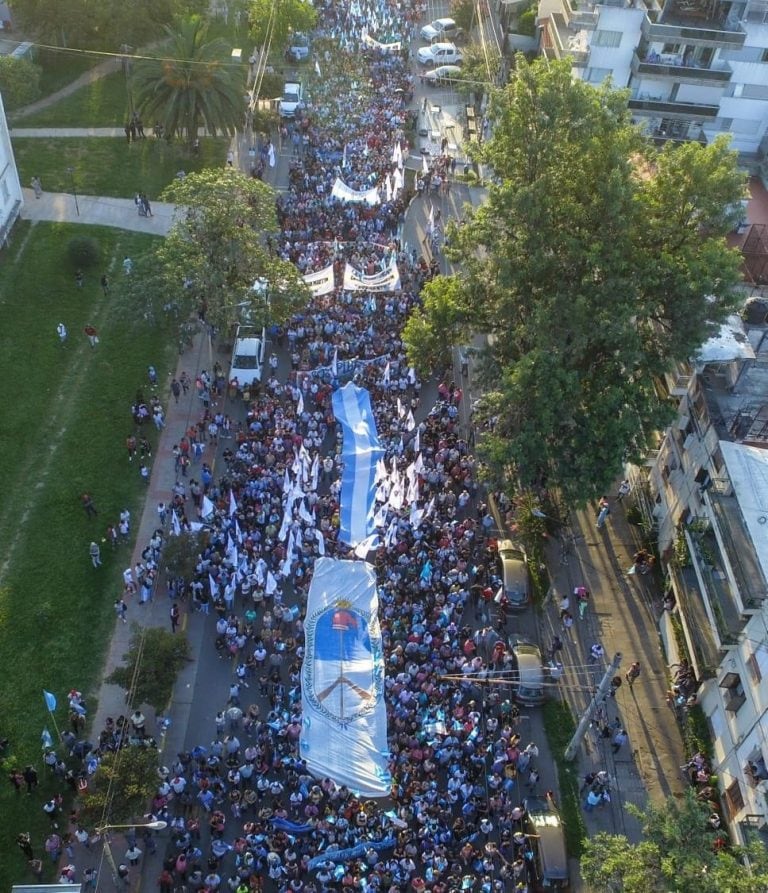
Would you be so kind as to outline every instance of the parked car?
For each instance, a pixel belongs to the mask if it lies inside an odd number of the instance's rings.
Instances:
[[[237,329],[230,370],[230,380],[237,378],[239,385],[245,387],[261,382],[263,373],[263,366],[265,357],[266,335],[263,329],[259,331],[253,327],[240,325]]]
[[[519,610],[525,608],[531,601],[531,588],[525,553],[510,540],[499,540],[498,545],[498,556],[500,571],[504,592],[508,602],[508,607],[513,610]]]
[[[461,68],[456,65],[442,65],[434,69],[425,73],[424,80],[427,85],[434,86],[445,84],[450,84],[461,77]]]
[[[427,47],[420,48],[417,52],[417,59],[420,64],[425,66],[434,67],[446,65],[450,64],[455,65],[460,65],[463,58],[461,53],[454,44],[450,43],[439,42]]]
[[[463,34],[463,31],[452,18],[439,18],[421,28],[420,35],[422,40],[430,42],[451,40],[454,41]]]
[[[296,32],[290,37],[288,48],[286,51],[286,57],[291,61],[298,63],[303,62],[308,60],[310,55],[310,42],[308,36],[300,32]]]
[[[284,86],[282,96],[279,102],[279,113],[281,118],[294,118],[297,111],[303,108],[303,88],[301,82],[286,82]]]
[[[567,855],[563,825],[561,818],[551,799],[532,796],[524,799],[523,804],[525,811],[525,831],[532,843],[534,854],[533,866],[535,874],[534,889],[543,893],[547,891],[567,891],[569,887],[569,879]]]
[[[512,637],[508,645],[512,656],[512,666],[513,696],[517,702],[530,706],[535,706],[543,704],[546,698],[546,690],[547,674],[540,649],[534,644],[524,638]]]

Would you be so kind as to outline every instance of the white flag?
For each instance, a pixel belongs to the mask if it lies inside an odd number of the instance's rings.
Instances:
[[[370,551],[378,547],[379,536],[376,532],[362,541],[355,547],[354,552],[355,556],[361,559],[365,559],[369,551]]]
[[[345,169],[347,166],[347,144],[348,143],[344,142],[342,162],[341,163],[342,169]]]
[[[318,79],[322,77],[318,59],[316,57],[315,60],[315,70],[318,77]]]
[[[179,519],[177,515],[176,511],[172,511],[172,529],[173,535],[178,536],[181,534],[181,527]]]
[[[398,419],[402,419],[405,416],[406,412],[405,408],[401,401],[399,397],[397,399],[397,415]]]
[[[276,164],[276,160],[274,147],[270,141],[268,153],[268,162],[270,168],[274,168]]]
[[[207,496],[203,496],[201,514],[201,518],[206,518],[214,513],[215,507],[211,500]]]
[[[335,347],[334,351],[331,367],[332,374],[334,378],[338,378],[338,349]]]
[[[425,173],[425,174],[429,172],[429,165],[428,163],[426,154],[422,154],[422,172]]]
[[[230,517],[236,514],[237,510],[237,503],[234,494],[233,490],[231,488],[230,493],[230,506],[229,511]]]
[[[299,419],[304,412],[304,403],[303,394],[301,390],[299,390],[299,396],[297,404],[296,413]]]
[[[235,531],[236,537],[238,544],[242,545],[243,541],[243,536],[238,523],[237,519],[235,519]]]
[[[317,540],[318,552],[321,557],[325,555],[325,543],[324,536],[321,529],[320,531],[319,527],[315,532]]]
[[[312,491],[316,491],[318,486],[320,463],[319,453],[316,453],[311,466],[310,474],[311,478],[310,485]]]
[[[406,421],[406,431],[412,431],[416,427],[415,418],[414,420],[413,411],[409,410]]]
[[[388,385],[390,382],[391,368],[390,363],[391,362],[387,361],[384,371],[383,378],[383,383]]]
[[[268,571],[267,574],[265,590],[266,594],[271,595],[276,591],[277,587],[277,581],[271,571]]]
[[[215,599],[217,595],[218,591],[218,585],[210,573],[209,576],[209,585],[210,589],[211,597]]]
[[[431,236],[434,231],[435,220],[434,215],[434,207],[430,206],[427,224],[427,234]]]
[[[421,430],[419,425],[417,428],[415,437],[413,442],[413,446],[414,454],[419,455],[421,450],[420,439]]]

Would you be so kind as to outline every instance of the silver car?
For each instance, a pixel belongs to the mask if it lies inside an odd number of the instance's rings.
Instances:
[[[497,543],[501,577],[505,594],[510,610],[520,610],[528,606],[531,599],[531,589],[525,553],[510,540],[502,540]]]

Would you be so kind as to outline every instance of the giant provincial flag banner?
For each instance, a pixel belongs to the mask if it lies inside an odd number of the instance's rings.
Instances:
[[[399,291],[401,287],[399,271],[396,258],[393,258],[386,269],[372,275],[365,275],[350,264],[346,262],[343,283],[343,288],[348,291],[390,292]]]
[[[340,522],[339,539],[353,547],[375,532],[374,512],[376,465],[385,452],[380,444],[368,391],[348,382],[344,387],[334,391],[332,398],[333,415],[342,427],[343,436],[342,455],[343,467],[340,496]]]
[[[310,772],[318,778],[329,777],[361,797],[384,797],[390,794],[391,778],[388,768],[387,725],[384,697],[384,663],[381,632],[378,617],[378,599],[374,568],[365,562],[322,557],[316,560],[308,597],[305,625],[305,656],[302,666],[302,729],[300,739],[300,752]]]
[[[314,296],[319,297],[333,292],[335,287],[334,272],[334,264],[330,265],[316,272],[304,275],[302,278],[309,288]]]
[[[347,202],[359,203],[364,202],[370,205],[376,205],[380,203],[380,196],[377,188],[373,187],[366,190],[357,190],[347,185],[339,178],[337,178],[332,188],[331,195],[339,200]]]
[[[400,52],[402,43],[400,41],[388,42],[380,42],[366,33],[363,33],[362,38],[364,43],[371,47],[378,49],[383,52]]]

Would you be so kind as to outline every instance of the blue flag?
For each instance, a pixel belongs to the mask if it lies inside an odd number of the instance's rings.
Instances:
[[[55,711],[57,706],[57,701],[55,695],[45,690],[43,690],[44,698],[47,709],[51,712]]]
[[[421,571],[420,575],[420,579],[425,581],[431,579],[432,569],[431,561],[427,560]]]
[[[41,734],[41,738],[42,746],[44,749],[53,747],[53,740],[51,735],[49,731],[46,726]]]

